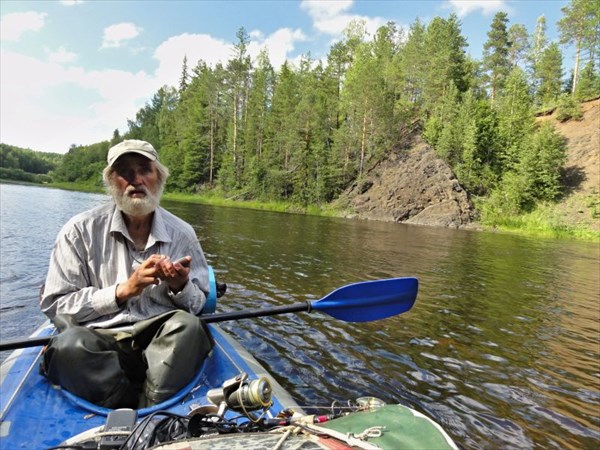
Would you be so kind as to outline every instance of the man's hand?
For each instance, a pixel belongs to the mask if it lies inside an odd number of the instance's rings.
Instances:
[[[191,256],[186,256],[173,262],[168,256],[158,262],[156,265],[158,276],[167,283],[172,293],[176,293],[183,289],[189,278],[191,260]]]
[[[160,283],[160,275],[158,269],[158,264],[167,257],[160,255],[152,255],[140,264],[125,283],[118,284],[116,290],[116,300],[119,305],[121,305],[131,298],[140,294],[147,286]]]

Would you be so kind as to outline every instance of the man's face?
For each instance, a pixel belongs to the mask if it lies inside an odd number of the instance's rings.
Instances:
[[[120,156],[113,165],[113,171],[110,177],[109,192],[120,210],[132,216],[140,216],[149,214],[155,210],[158,206],[163,186],[160,182],[158,172],[154,162],[141,155],[133,153]]]

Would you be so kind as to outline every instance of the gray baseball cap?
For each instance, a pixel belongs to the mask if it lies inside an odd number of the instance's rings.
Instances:
[[[107,157],[108,166],[112,166],[117,159],[121,156],[128,153],[136,153],[144,156],[152,161],[156,161],[158,158],[157,152],[151,144],[145,141],[132,139],[130,140],[125,140],[109,149]]]

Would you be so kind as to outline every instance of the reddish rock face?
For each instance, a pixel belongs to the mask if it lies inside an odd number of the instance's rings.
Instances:
[[[473,220],[474,209],[466,193],[447,164],[435,154],[434,150],[420,138],[416,138],[414,144],[408,149],[393,153],[368,172],[362,181],[351,187],[347,193],[348,207],[355,217],[367,219],[410,223],[415,224],[458,228],[468,224]]]

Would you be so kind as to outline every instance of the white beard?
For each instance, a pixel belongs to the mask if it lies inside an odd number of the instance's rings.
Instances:
[[[157,193],[150,192],[147,188],[141,186],[136,190],[142,190],[145,192],[146,196],[142,198],[134,198],[127,195],[137,189],[131,186],[129,186],[122,194],[113,182],[108,185],[108,191],[117,205],[117,208],[126,214],[133,216],[144,216],[154,212],[159,205],[162,189],[159,188]]]

